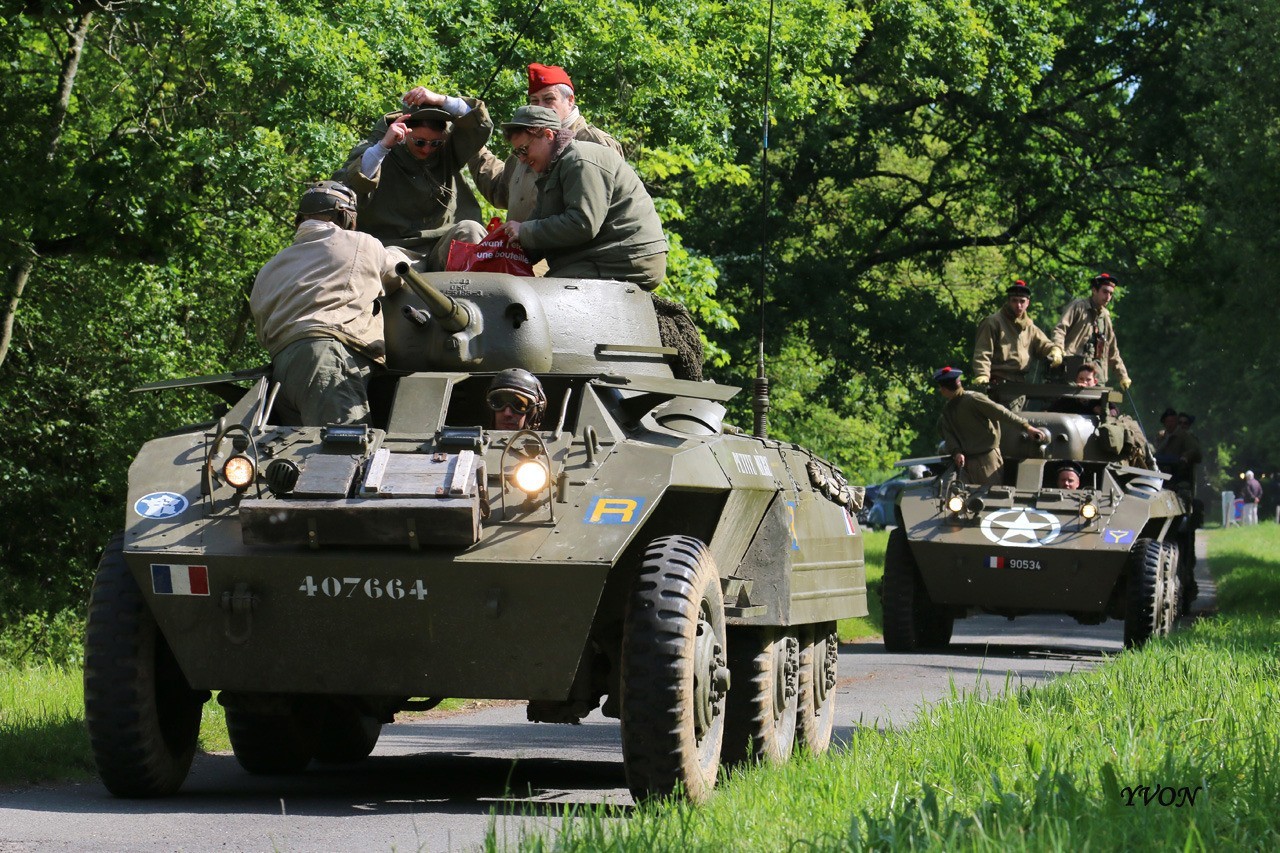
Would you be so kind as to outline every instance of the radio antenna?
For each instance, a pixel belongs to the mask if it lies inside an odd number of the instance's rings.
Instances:
[[[769,119],[772,37],[774,22],[774,0],[770,0],[764,73],[761,170],[761,259],[758,304],[759,323],[757,349],[757,374],[753,384],[754,435],[762,439],[768,437],[769,381],[766,372],[764,343],[765,335],[765,300],[769,250],[769,233],[768,224],[769,202],[768,158],[769,144]]]
[[[489,91],[501,69],[507,64],[516,47],[524,36],[532,23],[540,13],[543,0],[536,0],[533,9],[525,18],[516,34],[511,41],[506,51],[496,64],[490,77],[482,89],[478,100],[486,101]]]

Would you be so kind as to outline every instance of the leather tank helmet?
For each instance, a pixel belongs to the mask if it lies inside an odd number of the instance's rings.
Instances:
[[[539,380],[528,371],[520,368],[509,368],[498,373],[491,382],[485,396],[492,399],[496,392],[513,392],[531,401],[531,407],[526,418],[525,427],[536,430],[540,427],[547,405],[547,398]]]
[[[326,180],[311,184],[303,193],[299,202],[296,222],[300,223],[305,217],[323,214],[328,214],[335,223],[346,230],[353,230],[356,222],[357,202],[356,193],[344,184],[339,182]]]

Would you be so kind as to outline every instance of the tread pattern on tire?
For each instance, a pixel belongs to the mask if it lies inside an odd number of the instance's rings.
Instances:
[[[1127,567],[1126,609],[1124,623],[1124,644],[1126,648],[1139,648],[1154,636],[1163,636],[1169,633],[1172,620],[1167,612],[1170,605],[1170,552],[1161,542],[1147,537],[1136,541],[1131,550]]]
[[[101,557],[92,590],[86,628],[84,675],[85,715],[93,757],[103,784],[116,796],[138,798],[166,796],[178,790],[188,775],[196,747],[204,697],[189,687],[153,618],[123,556],[123,533],[114,535]]]
[[[796,741],[797,746],[812,755],[822,754],[828,749],[834,728],[837,665],[838,659],[838,639],[835,622],[806,626],[802,636],[798,685]],[[815,677],[820,675],[825,680],[821,701],[817,700],[815,690]],[[826,666],[818,666],[818,655],[826,659]]]
[[[724,763],[760,762],[780,765],[790,757],[795,741],[798,698],[799,640],[788,629],[744,627],[730,630],[729,661],[733,687],[727,699],[724,742],[721,757]],[[776,707],[778,678],[784,679],[783,689],[790,694],[781,710]],[[787,659],[791,672],[776,672],[779,653]]]
[[[954,618],[931,603],[902,528],[897,526],[890,533],[886,549],[884,575],[882,581],[883,632],[885,649],[891,652],[914,652],[923,648],[944,647],[950,643]]]
[[[715,722],[699,745],[694,736],[691,659],[702,599],[707,599],[714,626],[724,646],[723,608],[718,573],[703,543],[687,536],[669,536],[656,539],[648,546],[626,610],[622,655],[622,694],[621,711],[624,764],[629,788],[637,801],[666,796],[678,790],[695,803],[706,799],[715,785],[723,733],[723,698]]]

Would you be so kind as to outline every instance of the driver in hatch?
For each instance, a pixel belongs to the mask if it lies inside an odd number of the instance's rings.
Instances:
[[[493,430],[512,431],[523,429],[537,430],[540,426],[547,403],[546,397],[540,381],[528,371],[518,368],[512,368],[500,372],[493,379],[486,393],[486,403],[493,412]]]

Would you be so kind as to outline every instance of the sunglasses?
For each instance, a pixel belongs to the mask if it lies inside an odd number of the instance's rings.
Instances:
[[[518,158],[526,156],[529,150],[529,146],[527,145],[512,148],[512,154]]]
[[[445,139],[438,139],[430,140],[419,138],[411,138],[410,143],[417,148],[429,147],[433,149],[438,148],[445,143]]]
[[[522,395],[513,392],[499,391],[488,395],[486,402],[491,409],[496,412],[509,408],[518,415],[528,414],[535,407],[535,401]]]

